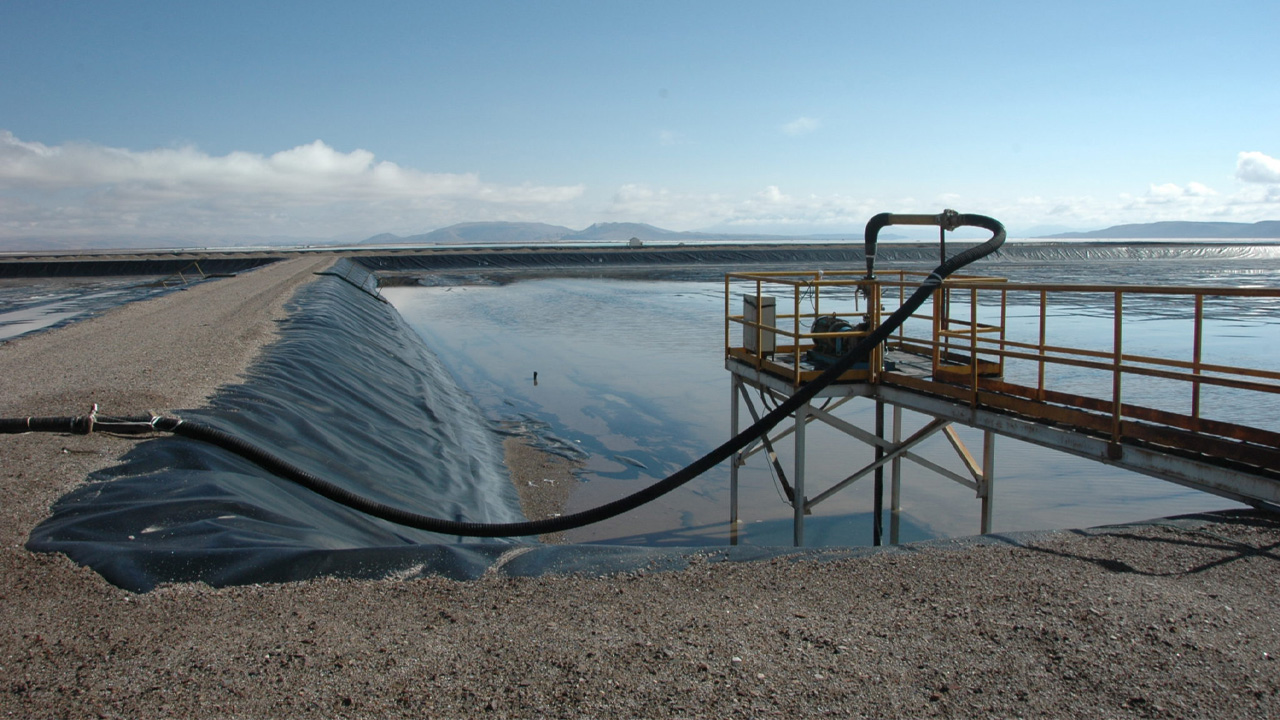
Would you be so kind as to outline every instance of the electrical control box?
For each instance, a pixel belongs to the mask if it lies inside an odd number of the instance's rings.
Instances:
[[[746,350],[762,355],[772,355],[776,348],[776,337],[773,329],[776,325],[776,297],[769,296],[743,295],[743,318],[748,323],[758,323],[764,327],[759,329],[748,325],[743,325],[743,345]]]

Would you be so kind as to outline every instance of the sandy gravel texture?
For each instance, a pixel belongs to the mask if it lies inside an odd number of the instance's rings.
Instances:
[[[1030,544],[953,545],[832,562],[783,560],[737,565],[697,562],[687,571],[602,577],[483,578],[477,581],[322,581],[220,589],[178,584],[142,596],[122,591],[59,555],[34,555],[20,546],[54,499],[123,452],[131,442],[108,437],[0,436],[0,506],[4,515],[0,573],[0,715],[16,717],[219,718],[724,717],[1183,717],[1255,718],[1280,716],[1280,522],[1273,516],[1248,516],[1190,528],[1166,525],[1053,535]],[[301,259],[116,310],[96,320],[0,346],[0,413],[78,414],[93,400],[120,412],[189,407],[241,372],[258,344],[268,339],[283,302],[314,268]],[[513,453],[508,460],[521,477],[543,479],[538,458]]]
[[[576,472],[579,464],[565,458],[541,451],[519,436],[505,438],[503,445],[505,460],[511,480],[517,492],[523,513],[530,520],[540,520],[558,516],[563,513],[574,488],[578,483]],[[538,539],[542,542],[560,544],[565,542],[564,531],[540,535]]]

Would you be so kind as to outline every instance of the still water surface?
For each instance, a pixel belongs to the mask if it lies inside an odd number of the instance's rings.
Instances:
[[[55,327],[103,312],[124,303],[152,296],[166,290],[149,285],[150,278],[125,277],[121,278],[53,278],[7,279],[0,281],[0,341]]]
[[[550,278],[495,285],[385,288],[383,292],[496,424],[533,431],[584,459],[585,469],[568,511],[582,510],[634,492],[699,457],[729,437],[729,374],[723,367],[723,281],[699,281]],[[1168,483],[1004,438],[997,438],[994,531],[1090,526],[1232,507],[1231,502]],[[661,545],[717,545],[727,542],[728,468],[725,463],[688,485],[635,512],[570,533],[572,541]],[[910,463],[903,464],[903,541],[976,533],[980,506],[972,491]],[[1230,302],[1209,310],[1207,361],[1277,369],[1273,346],[1280,315],[1270,304]],[[1132,282],[1135,277],[1159,284],[1280,287],[1280,270],[1274,261],[1238,261],[1225,268],[1178,261],[1150,261],[1130,266],[1113,263],[1075,282]],[[741,472],[744,544],[790,544],[790,512],[768,464],[757,454]],[[871,542],[872,485],[865,479],[819,506],[805,527],[810,545],[857,545]],[[1184,358],[1189,340],[1181,310],[1160,302],[1126,308],[1126,337],[1132,351]],[[816,422],[809,427],[807,483],[810,497],[871,461],[871,450]],[[1078,298],[1052,310],[1055,337],[1085,345],[1110,336],[1109,296]],[[963,474],[963,467],[944,438],[936,436],[919,448],[920,455]],[[1220,402],[1228,417],[1274,428],[1277,414],[1269,407],[1240,407]],[[999,273],[1019,281],[1061,281],[1062,268],[1002,267]],[[837,414],[858,426],[872,429],[872,403],[854,400]],[[1014,299],[1009,312],[1011,328],[1019,319],[1038,322],[1038,309]],[[961,438],[977,453],[981,447],[981,433],[957,425]],[[791,442],[776,445],[784,470],[792,468]],[[923,426],[927,418],[907,413],[904,434]],[[1064,384],[1093,382],[1083,375],[1054,378]]]

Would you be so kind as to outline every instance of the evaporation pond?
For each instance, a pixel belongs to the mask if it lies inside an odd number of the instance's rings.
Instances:
[[[153,294],[162,290],[145,284],[143,278],[127,277],[123,278],[52,278],[6,279],[0,282],[0,340],[6,340],[65,324]]]
[[[530,279],[504,285],[384,288],[383,292],[493,422],[522,424],[582,452],[586,466],[567,512],[589,508],[641,489],[721,444],[729,437],[730,375],[724,366],[724,286],[723,282],[591,279]],[[1094,462],[998,438],[994,531],[1091,526],[1234,506],[1228,501]],[[634,512],[570,533],[571,541],[660,545],[720,545],[728,541],[729,467],[724,463],[693,482]],[[972,490],[907,462],[904,466],[902,541],[977,533],[981,508]],[[791,542],[791,508],[784,502],[772,467],[761,452],[741,470],[742,543],[782,546]],[[871,543],[872,482],[860,481],[819,506],[805,524],[809,545],[863,545]],[[808,431],[807,493],[810,497],[873,461],[872,449],[816,422]],[[960,474],[966,471],[945,438],[938,434],[923,443],[915,452]],[[873,403],[859,399],[842,406],[835,414],[864,429],[873,430]],[[783,472],[793,472],[793,444],[787,437],[775,445]],[[977,454],[982,448],[981,432],[957,426],[960,437]],[[924,425],[928,418],[906,413],[904,437]]]

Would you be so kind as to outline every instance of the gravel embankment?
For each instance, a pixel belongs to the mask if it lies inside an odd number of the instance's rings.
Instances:
[[[122,454],[132,442],[105,436],[0,435],[0,620],[0,714],[17,717],[495,717],[1172,717],[1259,718],[1280,715],[1280,523],[1274,516],[1227,517],[1194,527],[1169,524],[1047,536],[1022,546],[961,544],[829,562],[697,563],[687,571],[602,577],[487,578],[465,583],[435,578],[406,581],[325,581],[218,589],[182,584],[135,596],[61,556],[32,554],[21,547],[52,501]],[[120,414],[196,406],[219,385],[234,381],[270,334],[288,296],[324,262],[304,258],[114,310],[100,318],[0,345],[0,416],[81,414],[93,402]],[[561,470],[545,458],[508,448],[515,483],[540,482]]]

